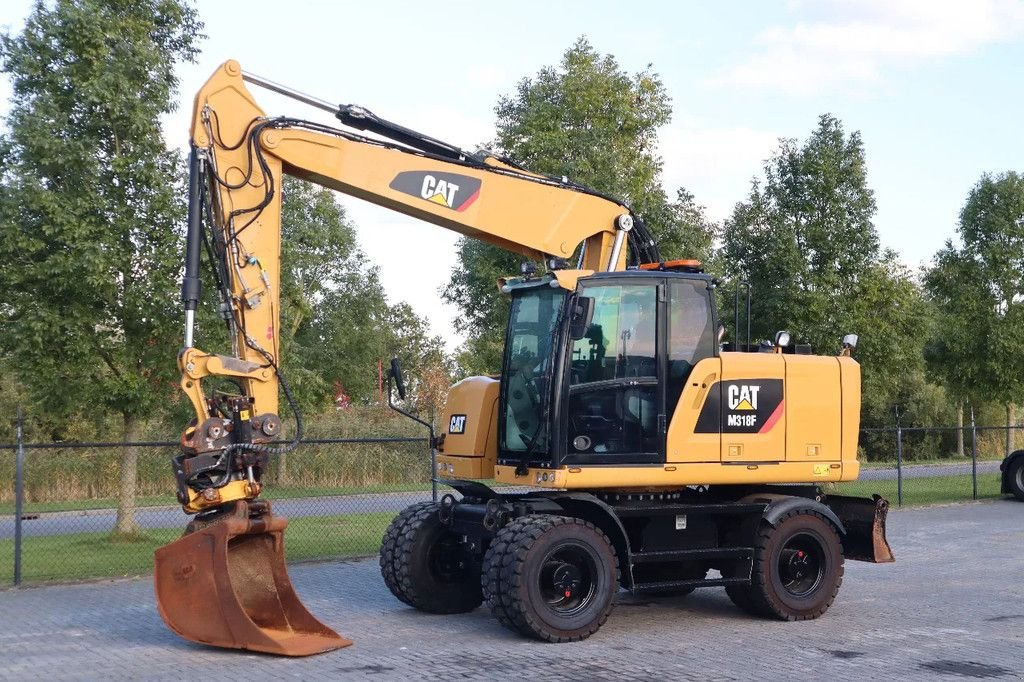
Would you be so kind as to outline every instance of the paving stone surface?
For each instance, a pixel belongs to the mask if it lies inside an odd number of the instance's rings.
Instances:
[[[292,566],[291,574],[299,594],[312,612],[356,643],[347,649],[304,659],[287,659],[207,648],[180,640],[164,627],[157,614],[149,579],[0,590],[0,680],[129,679],[312,679],[497,680],[514,679],[619,680],[1024,679],[1024,504],[1007,500],[895,511],[890,514],[889,535],[898,563],[880,566],[847,561],[845,582],[832,609],[820,620],[795,624],[762,620],[737,612],[720,588],[703,589],[687,597],[659,600],[622,594],[606,627],[584,643],[553,645],[524,640],[501,627],[484,609],[460,616],[430,616],[403,606],[385,590],[374,560]]]

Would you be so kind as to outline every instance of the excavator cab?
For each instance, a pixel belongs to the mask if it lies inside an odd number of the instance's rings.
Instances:
[[[653,464],[665,461],[666,414],[671,416],[692,370],[699,361],[716,355],[714,330],[716,326],[712,278],[701,272],[654,272],[634,270],[625,272],[591,273],[579,278],[573,291],[562,288],[553,275],[504,284],[512,296],[505,365],[501,384],[498,464],[523,468],[595,464]]]

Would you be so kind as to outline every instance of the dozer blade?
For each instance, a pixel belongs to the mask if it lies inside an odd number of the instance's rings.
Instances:
[[[284,560],[283,533],[288,521],[268,515],[250,519],[231,516],[189,534],[156,550],[154,580],[159,613],[168,627],[184,639],[217,647],[236,648],[288,656],[308,656],[348,646],[352,643],[316,619],[300,602],[289,579]]]
[[[850,559],[878,563],[887,563],[894,562],[895,558],[886,538],[886,522],[889,505],[888,501],[876,494],[871,498],[862,498],[833,495],[826,496],[825,503],[835,513],[846,529],[846,534],[843,540],[844,556]]]

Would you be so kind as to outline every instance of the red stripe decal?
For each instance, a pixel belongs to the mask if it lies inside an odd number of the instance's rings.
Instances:
[[[457,210],[457,212],[461,212],[465,211],[468,207],[476,201],[480,193],[479,187],[476,192],[475,192],[468,198],[462,204]]]
[[[781,417],[784,410],[784,400],[779,402],[779,404],[768,419],[757,433],[765,433],[771,430]]]

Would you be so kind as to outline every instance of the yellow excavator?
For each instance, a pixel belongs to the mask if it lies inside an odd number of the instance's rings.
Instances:
[[[192,114],[188,221],[182,297],[186,315],[184,345],[178,357],[182,388],[195,411],[173,463],[178,498],[191,520],[182,538],[156,551],[154,576],[159,613],[172,630],[192,642],[294,656],[320,653],[351,644],[304,609],[289,581],[283,554],[284,521],[259,497],[268,459],[301,443],[302,422],[279,366],[280,191],[283,173],[295,176],[516,252],[530,259],[520,276],[497,283],[512,300],[501,376],[469,378],[451,387],[441,433],[434,441],[437,478],[456,492],[406,509],[388,527],[379,556],[383,581],[398,599],[426,612],[455,614],[486,604],[505,627],[548,642],[589,637],[608,618],[618,588],[664,594],[722,585],[736,604],[750,612],[790,620],[814,618],[826,612],[841,584],[844,557],[877,562],[893,561],[885,536],[886,500],[826,495],[821,484],[856,479],[860,396],[860,366],[850,357],[857,338],[848,334],[838,356],[817,356],[780,333],[772,344],[724,344],[713,293],[717,282],[691,260],[664,261],[644,224],[620,201],[568,180],[537,174],[488,151],[472,153],[383,119],[358,106],[333,104],[248,73],[229,60],[199,89]],[[194,347],[195,312],[200,301],[200,254],[205,249],[233,347],[225,356]],[[335,115],[345,128],[264,115],[245,83],[270,90]],[[279,391],[290,404],[297,424],[287,441],[277,412]],[[234,393],[208,390],[214,380],[235,384]],[[404,395],[401,369],[393,360],[391,375]]]

